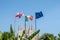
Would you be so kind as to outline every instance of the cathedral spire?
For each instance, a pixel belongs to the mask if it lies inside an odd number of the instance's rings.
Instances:
[[[18,31],[21,30],[22,30],[21,24],[19,24],[18,27]]]
[[[33,26],[31,25],[30,25],[28,30],[29,36],[34,32]]]
[[[22,26],[21,28],[21,24],[19,24],[18,27],[18,36],[21,36],[23,31]]]

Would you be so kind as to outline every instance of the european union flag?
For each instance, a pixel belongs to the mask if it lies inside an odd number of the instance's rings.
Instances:
[[[44,16],[43,15],[42,11],[41,10],[40,12],[36,12],[35,15],[35,19],[37,19]]]

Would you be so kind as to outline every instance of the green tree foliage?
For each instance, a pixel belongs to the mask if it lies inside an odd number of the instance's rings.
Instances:
[[[0,30],[0,40],[2,40],[2,32]]]
[[[60,40],[60,34],[58,34],[58,36],[57,40]]]
[[[9,32],[4,32],[3,35],[3,40],[8,40],[9,38],[9,34],[10,36]]]
[[[53,36],[55,35],[48,33],[46,33],[42,35],[40,39],[41,40],[56,40],[56,36]]]
[[[14,30],[13,32],[12,24],[10,24],[10,39],[14,39],[15,35]]]
[[[3,32],[3,34],[0,30],[0,40],[18,40],[18,34],[16,37],[14,31],[12,27],[12,24],[10,24],[10,32]],[[40,38],[40,39],[37,40],[60,40],[60,34],[58,34],[58,37],[54,36],[55,35],[48,33],[43,34]],[[19,36],[20,40],[31,40],[41,31],[39,30],[38,30],[32,34],[28,37],[25,37],[26,30],[23,30],[22,36]]]
[[[11,37],[15,36],[12,26],[12,24],[10,24],[10,35]]]

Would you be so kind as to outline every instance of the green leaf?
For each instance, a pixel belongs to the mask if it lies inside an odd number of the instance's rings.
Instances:
[[[36,36],[40,31],[41,30],[38,30],[32,34],[28,37],[28,40],[32,40],[32,38]]]
[[[25,32],[25,30],[23,30],[22,37],[24,36]]]

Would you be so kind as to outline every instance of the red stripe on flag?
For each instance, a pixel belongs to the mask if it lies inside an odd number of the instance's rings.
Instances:
[[[33,16],[30,16],[29,19],[32,20],[33,20]]]

